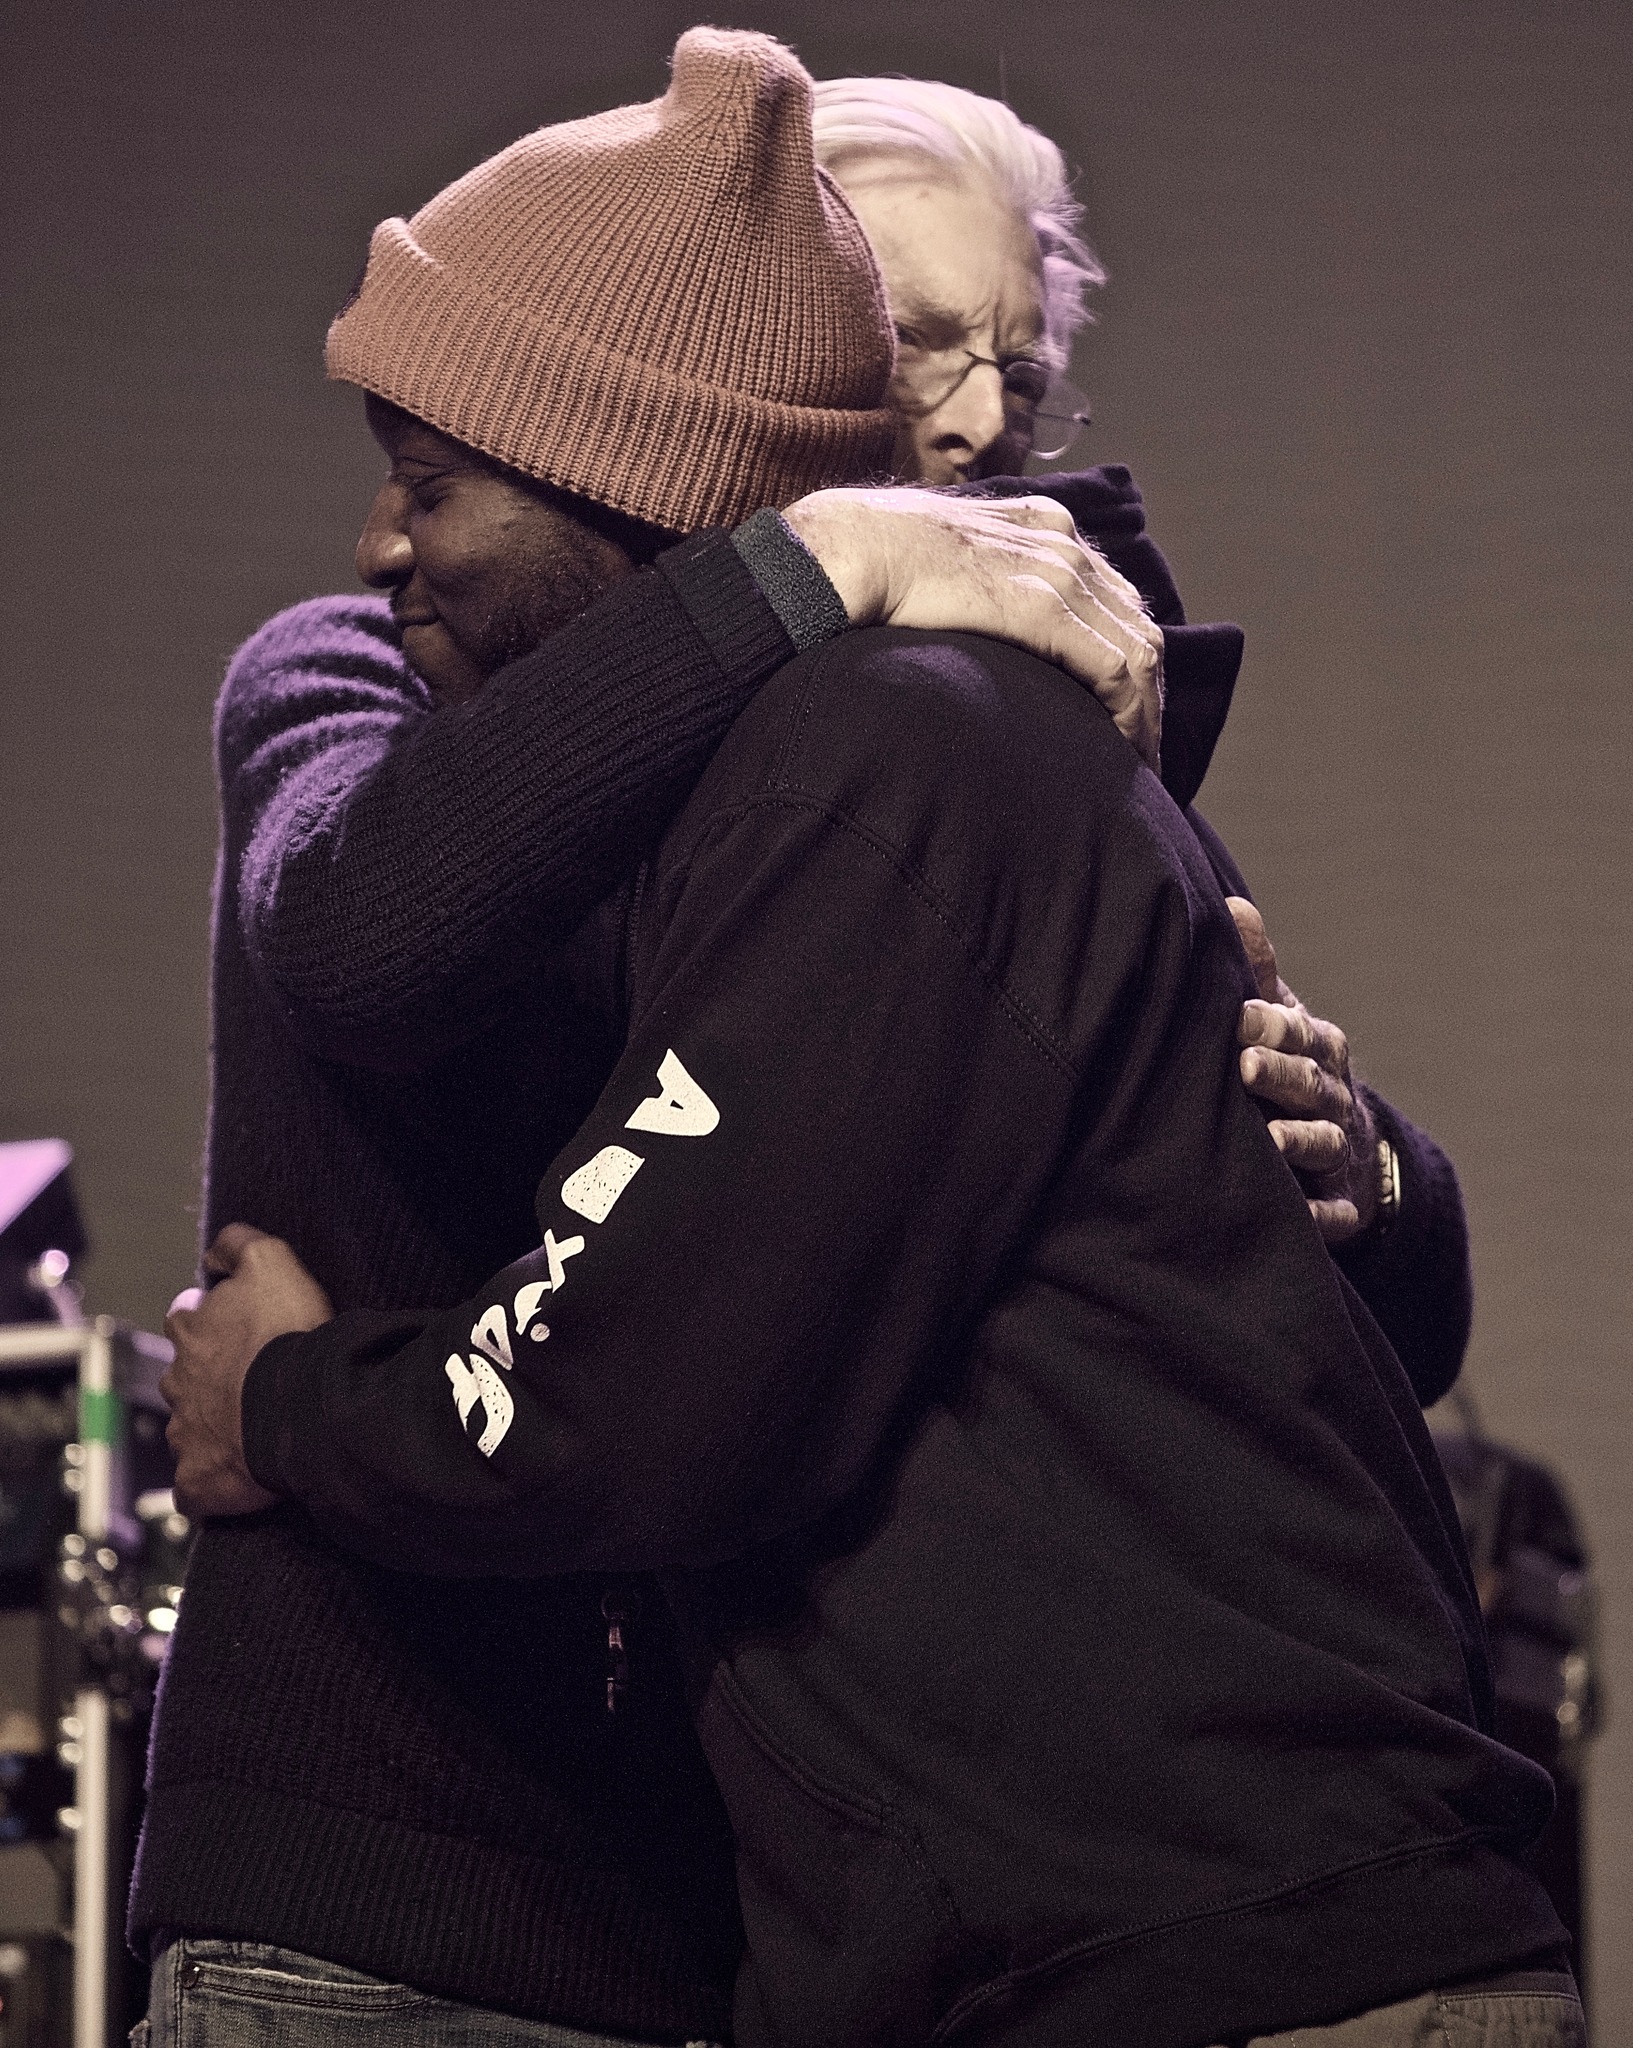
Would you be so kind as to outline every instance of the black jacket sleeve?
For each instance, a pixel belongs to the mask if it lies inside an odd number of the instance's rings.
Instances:
[[[1334,1258],[1390,1340],[1425,1408],[1442,1397],[1458,1377],[1470,1337],[1473,1303],[1469,1239],[1463,1202],[1453,1163],[1435,1142],[1364,1082],[1360,1084],[1380,1135],[1393,1144],[1402,1173],[1399,1218],[1382,1235],[1375,1229],[1333,1249]]]
[[[283,615],[247,645],[230,671],[217,723],[225,843],[245,848],[238,878],[241,928],[251,961],[302,1044],[325,1058],[388,1069],[423,1066],[482,1027],[499,992],[578,923],[658,836],[723,733],[760,683],[793,653],[788,634],[725,533],[701,534],[616,587],[537,650],[504,670],[469,704],[434,712],[403,663],[385,609],[375,600],[330,601]]]
[[[1189,626],[1168,563],[1146,532],[1140,495],[1126,469],[1114,467],[1058,476],[997,480],[965,488],[972,494],[1004,496],[1036,491],[1065,504],[1078,525],[1139,588],[1154,618],[1164,629],[1169,697],[1164,722],[1161,777],[1201,841],[1224,891],[1252,899],[1249,886],[1221,838],[1190,805],[1202,783],[1231,702],[1242,653],[1242,635],[1233,625]],[[1390,1339],[1425,1407],[1440,1399],[1459,1373],[1472,1325],[1472,1287],[1466,1219],[1455,1169],[1434,1140],[1362,1084],[1381,1134],[1393,1142],[1402,1169],[1402,1209],[1397,1225],[1382,1237],[1373,1232],[1335,1251],[1335,1259]]]
[[[1456,1173],[1448,1157],[1428,1134],[1416,1126],[1363,1081],[1359,1085],[1381,1136],[1393,1143],[1402,1170],[1401,1213],[1388,1231],[1374,1229],[1333,1250],[1334,1258],[1392,1344],[1422,1405],[1430,1406],[1450,1388],[1461,1368],[1472,1325],[1472,1281],[1466,1216]],[[1248,885],[1221,838],[1193,808],[1185,813],[1226,893],[1252,898]]]
[[[1074,1082],[1063,1055],[1004,994],[941,904],[884,849],[822,809],[767,796],[706,841],[665,913],[628,1049],[591,1118],[540,1185],[541,1246],[457,1310],[441,1316],[342,1315],[313,1333],[274,1340],[254,1362],[243,1394],[246,1454],[264,1484],[301,1501],[342,1544],[406,1569],[457,1575],[706,1564],[808,1523],[867,1477],[919,1386],[982,1300],[1057,1156]]]

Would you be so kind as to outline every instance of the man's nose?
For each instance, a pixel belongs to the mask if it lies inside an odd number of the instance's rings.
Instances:
[[[935,444],[943,447],[955,439],[966,444],[972,455],[978,457],[1004,434],[1007,424],[1000,373],[996,365],[978,361],[960,385],[939,408],[932,422]]]
[[[404,524],[404,493],[388,482],[378,492],[363,527],[356,549],[356,568],[361,582],[374,589],[394,589],[403,586],[413,574],[415,563],[412,545]]]

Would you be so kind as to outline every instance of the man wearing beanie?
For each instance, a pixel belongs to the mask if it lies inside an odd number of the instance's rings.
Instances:
[[[375,237],[363,284],[330,335],[331,372],[362,385],[393,464],[358,553],[379,598],[317,600],[274,619],[235,659],[217,718],[223,813],[213,972],[213,1085],[204,1234],[249,1215],[292,1240],[342,1308],[440,1310],[536,1242],[531,1193],[611,1068],[620,1042],[604,996],[623,897],[570,948],[562,942],[653,844],[738,711],[797,650],[870,618],[1008,631],[1071,662],[1148,749],[1154,744],[1155,638],[1120,583],[1045,516],[819,487],[876,471],[892,430],[880,404],[891,353],[876,274],[854,219],[812,166],[807,78],[768,38],[702,31],[682,39],[666,99],[534,134]],[[157,1717],[130,1936],[155,1954],[153,2041],[348,2040],[372,2028],[404,2041],[652,2042],[724,2037],[741,1942],[727,1822],[693,1736],[660,1599],[626,1575],[520,1580],[503,1558],[474,1586],[346,1556],[301,1510],[284,1507],[200,1532]]]
[[[657,1571],[690,1664],[697,1728],[729,1813],[748,1945],[731,2017],[739,2048],[1125,2043],[1188,2048],[1336,2026],[1332,2039],[1406,2048],[1459,1999],[1500,2006],[1534,2048],[1579,2040],[1557,1921],[1520,1859],[1549,1805],[1544,1775],[1495,1744],[1478,1610],[1451,1503],[1401,1362],[1328,1255],[1297,1183],[1238,1081],[1236,1020],[1252,979],[1207,854],[1153,774],[1057,671],[989,638],[891,630],[827,638],[782,665],[744,707],[636,881],[583,940],[576,986],[625,1042],[610,1078],[538,1180],[532,1247],[449,1311],[331,1304],[276,1239],[228,1230],[213,1255],[223,1286],[175,1322],[178,1490],[221,1513],[280,1503],[372,1567],[457,1575]],[[460,433],[539,447],[561,430],[510,390],[507,347],[460,396]],[[391,243],[387,278],[433,353],[460,327]],[[631,435],[592,474],[630,517],[656,517]],[[632,412],[601,392],[616,377],[565,352],[559,378],[615,430]],[[435,393],[391,384],[363,354],[341,360],[422,419]],[[462,793],[466,834],[483,829],[477,788]],[[639,1688],[615,1657],[609,1691]],[[609,1604],[615,1653],[629,1607]]]

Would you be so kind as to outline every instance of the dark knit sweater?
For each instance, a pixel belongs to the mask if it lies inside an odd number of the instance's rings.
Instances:
[[[755,686],[794,648],[724,534],[688,542],[624,584],[464,707],[429,714],[378,599],[322,599],[276,618],[240,652],[225,683],[217,730],[223,813],[213,964],[213,1098],[204,1235],[239,1217],[291,1238],[339,1306],[446,1305],[537,1239],[531,1200],[541,1169],[582,1115],[617,1052],[600,1015],[541,963],[653,838]],[[690,1729],[654,1599],[635,1628],[633,1701],[613,1722],[605,1712],[606,1636],[601,1579],[446,1586],[342,1557],[296,1511],[280,1509],[201,1532],[162,1686],[130,1925],[135,1942],[159,1928],[274,1942],[475,2002],[649,2039],[721,2035],[740,1938],[725,1822]]]

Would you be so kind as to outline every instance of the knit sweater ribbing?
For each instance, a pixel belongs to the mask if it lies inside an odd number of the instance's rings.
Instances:
[[[217,720],[224,837],[215,908],[213,1090],[204,1235],[239,1217],[293,1238],[338,1305],[446,1304],[531,1242],[537,1173],[585,1110],[614,1055],[595,1004],[554,964],[560,940],[650,844],[732,718],[792,646],[726,536],[710,533],[632,578],[460,710],[435,713],[402,662],[384,605],[373,599],[319,599],[271,621],[234,660]],[[475,2003],[658,2040],[723,2034],[739,1936],[724,1818],[692,1737],[656,1599],[634,1630],[635,1706],[608,1725],[601,1579],[453,1587],[341,1558],[295,1511],[280,1510],[201,1532],[162,1688],[130,1927],[138,1946],[157,1928],[279,1943]],[[500,871],[485,852],[497,834],[529,850]],[[490,972],[496,957],[517,963],[503,986]]]

